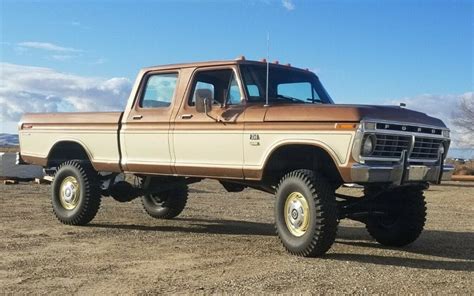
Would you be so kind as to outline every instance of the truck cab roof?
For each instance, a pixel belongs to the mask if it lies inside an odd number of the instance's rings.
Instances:
[[[147,72],[149,71],[153,71],[171,69],[184,68],[207,67],[211,67],[233,65],[257,65],[266,66],[267,64],[266,60],[259,61],[251,60],[247,60],[244,58],[238,58],[234,60],[223,60],[205,61],[197,62],[181,63],[161,65],[152,66],[143,68],[142,70]],[[312,72],[308,69],[304,69],[291,66],[291,64],[281,64],[277,61],[275,62],[270,62],[270,66],[273,67],[290,68],[299,71],[303,71]]]

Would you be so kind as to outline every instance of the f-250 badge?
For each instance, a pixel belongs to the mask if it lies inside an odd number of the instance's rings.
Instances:
[[[260,140],[260,138],[258,134],[250,134],[250,139],[251,141],[255,141]]]

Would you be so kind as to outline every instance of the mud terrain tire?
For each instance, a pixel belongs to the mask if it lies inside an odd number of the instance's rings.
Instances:
[[[300,256],[309,257],[321,256],[329,250],[335,240],[337,229],[337,208],[334,194],[334,190],[329,182],[322,176],[316,172],[302,169],[293,171],[285,175],[281,180],[277,188],[275,206],[275,223],[276,231],[282,243],[289,253]]]
[[[52,184],[52,206],[54,214],[60,222],[70,225],[84,225],[90,222],[95,216],[99,210],[101,201],[100,186],[97,173],[89,163],[72,160],[65,162],[59,166]]]
[[[423,230],[426,219],[426,204],[424,198],[423,191],[418,189],[408,189],[406,190],[397,190],[381,195],[379,202],[378,207],[382,207],[388,214],[387,216],[377,217],[379,216],[370,216],[367,221],[366,227],[370,235],[378,242],[383,245],[397,247],[401,247],[409,244],[415,241],[419,236]]]

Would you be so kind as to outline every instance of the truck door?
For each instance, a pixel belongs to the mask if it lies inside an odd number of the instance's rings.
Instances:
[[[237,68],[232,66],[226,67],[215,67],[196,70],[192,76],[191,82],[185,94],[182,105],[177,114],[172,136],[175,161],[175,170],[178,175],[236,178],[243,178],[243,132],[244,124],[243,120],[244,102]],[[199,109],[198,100],[207,99],[209,103],[207,113]]]
[[[178,71],[167,71],[165,72],[152,72],[144,75],[137,92],[137,96],[134,101],[129,113],[125,113],[126,118],[122,121],[121,133],[122,165],[126,171],[133,172],[164,174],[172,174],[172,162],[169,144],[170,144],[170,121],[173,111],[175,102],[174,98],[178,79]]]

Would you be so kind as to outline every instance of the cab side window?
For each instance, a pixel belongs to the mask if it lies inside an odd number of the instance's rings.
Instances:
[[[139,107],[144,108],[165,108],[170,106],[175,92],[178,77],[178,73],[167,73],[165,74],[155,74],[148,76],[146,83],[144,92],[139,103]]]
[[[197,96],[198,97],[204,97],[212,101],[216,105],[222,105],[226,102],[229,104],[239,104],[241,99],[240,91],[234,74],[231,69],[222,70],[200,71],[194,76],[193,87],[191,95],[188,99],[188,106],[195,106]]]

